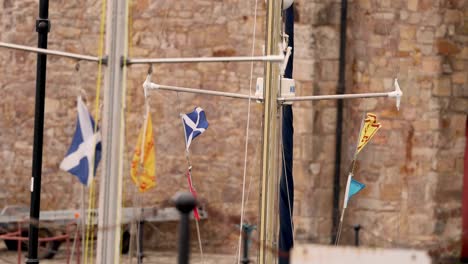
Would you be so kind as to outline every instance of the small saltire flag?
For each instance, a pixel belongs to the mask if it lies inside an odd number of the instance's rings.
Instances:
[[[353,175],[351,172],[348,176],[348,179],[345,193],[344,202],[344,208],[346,208],[349,200],[352,196],[356,194],[364,188],[365,188],[365,184],[361,183],[356,180],[353,179]]]
[[[181,114],[182,120],[184,127],[186,147],[187,152],[191,143],[194,139],[205,131],[208,127],[208,123],[206,118],[205,111],[200,107],[196,107],[193,112],[185,114]]]
[[[377,119],[376,115],[369,113],[367,113],[362,127],[360,132],[358,144],[356,152],[356,154],[358,154],[370,140],[381,127],[381,123],[377,123]]]
[[[101,136],[99,131],[94,132],[95,123],[85,104],[84,104],[80,96],[77,100],[77,107],[78,115],[76,128],[71,145],[64,159],[60,164],[60,168],[78,177],[78,178],[82,184],[89,186],[93,179],[98,165],[101,158],[102,147],[101,142]],[[94,168],[90,166],[94,161]]]
[[[139,192],[144,192],[151,188],[155,186],[155,154],[153,133],[151,117],[149,110],[147,107],[146,114],[146,120],[143,126],[140,131],[138,138],[131,165],[131,178],[138,188]]]

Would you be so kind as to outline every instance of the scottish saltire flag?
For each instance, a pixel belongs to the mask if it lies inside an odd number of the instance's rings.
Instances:
[[[78,97],[77,104],[78,115],[76,129],[71,145],[64,159],[60,164],[60,168],[78,177],[78,178],[82,184],[89,186],[93,178],[99,162],[101,158],[102,147],[101,142],[101,136],[99,130],[94,134],[94,121],[86,106],[81,99],[81,97]],[[90,166],[94,160],[94,169]]]
[[[206,119],[205,111],[200,107],[196,107],[193,112],[185,114],[181,114],[182,120],[184,127],[186,146],[186,150],[188,151],[191,143],[194,139],[205,131],[208,127],[208,123]]]
[[[351,172],[348,177],[344,200],[344,208],[346,208],[349,200],[352,196],[356,194],[364,188],[365,188],[365,184],[359,182],[353,179],[353,175]]]

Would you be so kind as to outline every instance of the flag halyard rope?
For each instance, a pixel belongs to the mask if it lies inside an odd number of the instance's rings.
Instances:
[[[250,123],[251,105],[252,88],[254,64],[253,60],[250,64],[249,94],[248,104],[247,111],[247,118],[245,140],[244,160],[243,177],[242,187],[241,210],[241,214],[239,226],[239,235],[237,253],[236,263],[239,263],[241,256],[241,251],[242,237],[243,231],[242,229],[244,220],[245,212],[245,207],[248,201],[245,196],[246,179],[247,171],[248,154],[249,136]],[[258,0],[255,0],[254,13],[254,20],[252,34],[252,44],[251,55],[253,58],[255,51],[255,47],[256,41],[255,41],[257,18],[257,14]],[[252,180],[252,173],[249,177],[249,187]]]
[[[95,180],[93,176],[90,186],[88,206],[87,223],[85,243],[84,254],[84,264],[93,264],[93,252],[94,230],[94,215],[91,213],[95,207]],[[94,121],[95,119],[94,133],[96,133],[98,128],[99,118],[100,96],[102,73],[102,60],[99,60],[98,65],[98,73],[96,83],[95,108]],[[105,30],[106,10],[106,0],[102,0],[101,4],[100,25],[99,41],[98,52],[98,57],[102,58],[104,51],[104,34]],[[90,168],[92,171],[92,175],[95,175],[94,166],[95,160],[95,154],[93,156]]]

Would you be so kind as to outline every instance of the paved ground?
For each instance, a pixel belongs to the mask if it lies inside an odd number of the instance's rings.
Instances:
[[[144,264],[173,264],[177,263],[176,252],[156,252],[145,252],[145,257],[143,261]],[[205,260],[203,264],[235,264],[235,256],[231,255],[211,254],[205,254]],[[5,247],[2,241],[0,241],[0,264],[13,264],[18,263],[18,255],[16,252],[8,251]],[[67,263],[67,257],[64,244],[63,247],[52,260],[41,260],[40,263],[43,264],[62,264]],[[131,261],[128,255],[123,255],[121,263],[124,264],[137,264],[135,256]],[[191,256],[191,264],[201,264],[201,259],[199,254],[193,253]],[[25,263],[26,257],[25,259],[26,254],[23,252],[20,263]],[[76,263],[76,257],[75,261],[70,263]]]

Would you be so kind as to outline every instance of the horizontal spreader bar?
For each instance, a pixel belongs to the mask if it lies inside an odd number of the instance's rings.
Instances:
[[[98,62],[100,58],[93,56],[84,55],[72,53],[60,51],[55,50],[38,48],[27,46],[21,45],[2,42],[0,42],[0,47],[26,51],[38,53],[42,54],[53,55],[81,60]]]
[[[281,55],[272,55],[270,56],[256,56],[224,57],[202,57],[180,58],[158,58],[148,59],[140,58],[142,59],[135,58],[131,58],[127,59],[127,64],[142,64],[165,63],[189,63],[212,62],[243,62],[262,61],[279,62],[283,62],[285,56]]]

